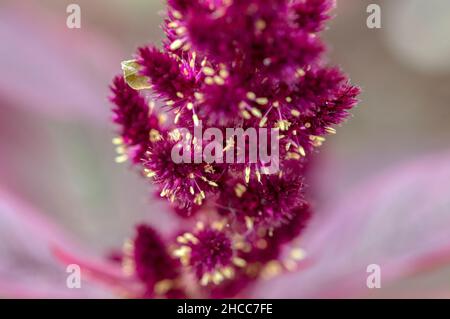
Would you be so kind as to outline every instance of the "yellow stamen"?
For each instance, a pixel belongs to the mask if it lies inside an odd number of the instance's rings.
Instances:
[[[115,145],[119,145],[123,144],[123,138],[121,137],[115,137],[114,139],[113,137],[112,143]]]
[[[229,72],[227,70],[223,69],[222,68],[219,72],[219,75],[223,78],[225,79],[226,78],[229,76]]]
[[[197,115],[198,114],[193,114],[192,118],[194,122],[194,124],[197,128],[199,125],[199,119]]]
[[[222,274],[228,279],[229,279],[233,278],[235,273],[233,268],[231,267],[226,267],[222,269]]]
[[[167,293],[173,286],[173,281],[168,279],[164,279],[156,283],[154,287],[154,290],[157,295],[163,295]]]
[[[215,73],[214,69],[213,69],[209,67],[205,67],[204,69],[203,67],[203,73],[208,76],[213,76]]]
[[[218,285],[219,284],[224,280],[224,276],[218,271],[216,271],[212,276],[212,280],[214,284]]]
[[[250,175],[251,171],[250,167],[246,167],[245,170],[245,180],[247,184],[249,183],[250,179]]]
[[[286,158],[288,159],[292,159],[299,160],[301,158],[299,154],[291,152],[289,152],[286,154]]]
[[[305,258],[306,254],[304,250],[300,248],[296,248],[291,251],[290,256],[295,260],[303,260]]]
[[[295,117],[299,117],[301,114],[298,110],[291,110],[291,114]]]
[[[250,100],[255,100],[256,98],[256,94],[253,92],[248,92],[247,94],[247,98]]]
[[[253,230],[254,224],[254,223],[253,219],[248,216],[245,216],[245,221],[247,229],[251,230],[252,228]]]
[[[172,14],[174,18],[179,20],[183,18],[183,16],[179,11],[175,10],[172,12]]]
[[[260,127],[264,127],[267,123],[268,118],[267,117],[263,117],[265,118],[262,118],[259,124]]]
[[[128,160],[128,155],[124,154],[119,156],[118,155],[115,159],[115,162],[119,164],[124,163]]]
[[[237,197],[241,198],[244,193],[246,192],[247,188],[243,185],[239,183],[238,183],[235,188],[235,193]]]
[[[241,113],[244,118],[248,120],[249,119],[251,119],[251,115],[248,111],[244,110],[241,112]]]
[[[280,120],[276,122],[275,127],[275,128],[279,128],[282,131],[287,131],[291,125],[291,122],[290,122],[286,120]]]
[[[210,85],[214,84],[214,81],[212,77],[206,77],[205,79],[205,83],[208,85]]]
[[[255,26],[258,31],[263,31],[266,27],[267,25],[265,21],[261,19],[260,19],[256,21]]]
[[[242,268],[246,266],[247,264],[247,262],[243,259],[238,257],[234,257],[232,261],[234,262],[232,263],[238,267]]]
[[[183,40],[179,39],[176,39],[175,41],[171,43],[170,48],[170,50],[175,51],[179,49],[183,46]]]
[[[162,138],[161,134],[160,133],[160,132],[155,129],[151,129],[150,133],[149,134],[149,138],[151,142],[156,142],[161,140]]]
[[[299,146],[298,149],[300,155],[304,157],[306,156],[306,152],[304,148],[301,146]]]
[[[218,85],[224,85],[225,83],[224,79],[222,77],[218,76],[214,76],[214,82]]]
[[[210,283],[211,277],[209,273],[205,273],[202,277],[200,282],[202,286],[204,286],[208,285],[209,281]]]
[[[299,68],[300,69],[297,69],[296,73],[296,77],[299,77],[297,78],[305,76],[306,73],[305,72],[303,69]]]
[[[268,98],[264,97],[261,97],[256,99],[256,103],[260,105],[267,105],[269,102]]]
[[[255,117],[260,118],[262,117],[262,114],[260,110],[256,108],[252,108],[251,111],[251,112]]]
[[[281,273],[282,269],[281,264],[277,261],[270,261],[264,268],[262,271],[262,274],[261,274],[264,279],[269,279],[274,277]]]

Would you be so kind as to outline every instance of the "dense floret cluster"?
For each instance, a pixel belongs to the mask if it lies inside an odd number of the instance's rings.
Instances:
[[[326,135],[336,133],[335,126],[343,122],[356,104],[359,91],[338,68],[326,66],[323,59],[324,45],[318,33],[323,30],[335,2],[330,0],[169,0],[164,27],[166,36],[161,49],[153,46],[139,48],[134,59],[122,63],[124,74],[113,79],[111,100],[114,104],[114,122],[119,126],[118,137],[114,139],[118,153],[117,162],[130,161],[143,175],[154,183],[161,197],[167,198],[177,217],[185,218],[183,229],[166,239],[149,225],[140,225],[132,244],[132,253],[125,258],[144,287],[144,297],[231,297],[244,294],[256,280],[273,276],[295,268],[302,254],[296,249],[289,258],[281,257],[283,247],[295,239],[304,228],[311,214],[309,205],[304,197],[305,167],[312,154],[323,144]],[[194,161],[179,163],[173,161],[171,155],[181,138],[180,128],[193,132],[201,124],[203,129],[214,128],[224,131],[228,128],[259,128],[275,129],[279,134],[279,171],[268,174],[264,170],[265,163],[245,160],[240,163]],[[191,160],[196,157],[199,145],[204,146],[210,141],[193,138],[189,150]],[[234,145],[233,141],[224,141],[224,150]]]

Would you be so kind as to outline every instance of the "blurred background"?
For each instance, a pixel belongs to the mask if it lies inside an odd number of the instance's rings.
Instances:
[[[73,237],[100,254],[122,245],[124,238],[131,235],[137,221],[157,221],[163,230],[168,230],[174,221],[165,213],[164,203],[155,202],[151,197],[147,183],[131,172],[128,166],[114,163],[115,152],[111,143],[115,128],[111,123],[108,86],[113,76],[120,71],[120,61],[129,59],[138,46],[151,42],[159,43],[162,37],[161,25],[164,3],[158,0],[26,0],[1,0],[0,6],[0,188],[33,206],[69,231]],[[310,183],[317,195],[318,214],[325,214],[328,202],[349,195],[350,190],[380,175],[386,176],[390,169],[430,154],[441,154],[450,148],[450,0],[399,0],[391,1],[340,0],[335,16],[324,35],[329,45],[329,63],[341,66],[351,77],[352,82],[362,87],[361,104],[352,112],[353,116],[323,147]],[[366,24],[367,7],[371,2],[381,5],[382,29],[369,29]],[[66,28],[67,6],[74,2],[81,6],[82,29]],[[448,283],[446,292],[450,291],[450,276],[444,265],[439,275],[431,274],[423,285],[431,285],[445,277]],[[442,209],[440,226],[450,230],[450,206],[447,202]],[[450,198],[450,181],[437,188],[449,191],[443,198]],[[438,168],[431,165],[427,168],[435,174]],[[433,235],[433,225],[424,236]]]

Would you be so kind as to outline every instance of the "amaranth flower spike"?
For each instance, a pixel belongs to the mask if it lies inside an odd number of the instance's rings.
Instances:
[[[160,47],[146,46],[139,48],[134,59],[123,63],[124,75],[116,78],[112,87],[115,121],[119,126],[117,142],[120,162],[129,158],[143,176],[153,181],[160,196],[168,199],[176,218],[182,216],[184,221],[178,232],[165,237],[158,234],[150,226],[139,225],[137,236],[128,245],[123,260],[129,273],[142,281],[143,297],[243,297],[257,279],[271,277],[297,268],[305,253],[295,246],[287,258],[282,252],[304,229],[311,215],[311,208],[304,196],[305,170],[312,155],[348,116],[360,92],[338,68],[326,66],[323,57],[325,47],[318,33],[323,30],[336,2],[328,0],[169,0],[163,28],[167,36]],[[189,143],[188,156],[193,159],[210,139],[193,137],[200,126],[204,131],[212,127],[224,133],[228,128],[277,130],[279,147],[278,171],[267,174],[262,163],[250,162],[248,156],[240,163],[194,161],[181,163],[174,162],[171,157],[174,148],[183,137],[182,130],[186,129]],[[235,146],[234,140],[223,141],[224,151]],[[248,150],[245,146],[236,153]]]

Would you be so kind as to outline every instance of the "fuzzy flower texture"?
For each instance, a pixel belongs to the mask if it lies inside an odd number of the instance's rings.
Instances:
[[[304,195],[304,178],[306,166],[310,158],[323,143],[326,135],[337,133],[335,127],[345,120],[356,103],[359,91],[339,69],[327,66],[323,60],[324,44],[319,36],[336,3],[331,0],[169,0],[164,27],[166,37],[161,47],[147,46],[139,48],[134,59],[122,63],[123,75],[116,77],[111,87],[114,121],[118,126],[118,135],[114,140],[118,153],[117,162],[129,162],[158,189],[157,195],[167,199],[175,217],[183,221],[179,230],[170,236],[163,235],[150,225],[138,225],[135,237],[128,241],[120,259],[126,272],[139,283],[138,297],[161,298],[212,298],[245,297],[256,281],[298,269],[305,254],[295,243],[311,216],[311,209]],[[171,152],[180,139],[180,127],[192,131],[201,124],[203,130],[209,128],[276,129],[279,133],[279,171],[273,175],[263,173],[265,163],[245,161],[229,164],[200,161],[177,163],[171,159]],[[206,145],[209,140],[205,137],[204,141],[194,140],[190,155],[194,156],[198,145]],[[224,149],[233,145],[232,141],[225,141]]]

